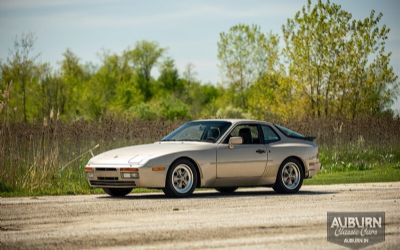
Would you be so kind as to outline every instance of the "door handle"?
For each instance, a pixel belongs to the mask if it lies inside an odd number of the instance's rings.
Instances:
[[[256,153],[263,154],[261,153],[266,153],[266,150],[262,149],[258,149],[257,151],[256,149]]]

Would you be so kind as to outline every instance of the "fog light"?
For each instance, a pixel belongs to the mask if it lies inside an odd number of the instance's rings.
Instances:
[[[137,172],[133,172],[135,173],[123,173],[121,174],[122,178],[139,178],[139,173]]]
[[[88,178],[93,178],[94,176],[94,174],[93,173],[89,173],[87,174]]]

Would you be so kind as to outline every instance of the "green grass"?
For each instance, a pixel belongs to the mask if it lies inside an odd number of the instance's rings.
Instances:
[[[400,181],[400,169],[391,167],[384,167],[368,170],[355,170],[336,172],[325,172],[323,171],[312,178],[304,180],[304,185],[321,185],[332,184],[355,183],[380,182],[385,182]]]
[[[332,184],[353,183],[376,182],[381,182],[400,181],[400,148],[386,146],[368,147],[362,144],[347,144],[349,145],[331,146],[330,147],[324,146],[320,147],[320,160],[323,167],[319,173],[311,179],[304,180],[304,185],[319,185]]]
[[[314,178],[303,181],[305,185],[319,185],[349,183],[378,182],[400,181],[400,147],[391,147],[379,145],[376,147],[368,147],[358,144],[349,144],[337,146],[324,146],[320,147],[320,158],[323,168]],[[28,172],[29,175],[19,174],[26,177],[17,179],[13,182],[6,179],[0,179],[0,197],[25,196],[58,195],[91,194],[103,193],[102,189],[96,189],[90,188],[86,180],[83,168],[88,159],[84,159],[62,171],[58,170],[60,168],[50,168],[45,171],[34,171]],[[132,192],[139,193],[159,191],[159,190],[139,188]]]

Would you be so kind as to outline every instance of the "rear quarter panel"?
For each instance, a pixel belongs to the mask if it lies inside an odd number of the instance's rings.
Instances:
[[[286,138],[276,143],[272,143],[267,146],[269,155],[265,177],[271,184],[275,182],[279,169],[281,165],[287,158],[292,157],[296,158],[301,161],[304,167],[305,174],[307,175],[309,162],[316,158],[317,156],[318,149],[314,143],[302,140]]]

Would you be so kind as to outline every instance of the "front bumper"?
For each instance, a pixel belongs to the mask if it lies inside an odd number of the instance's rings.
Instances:
[[[123,177],[125,173],[120,171],[120,168],[107,167],[103,167],[93,166],[93,171],[86,174],[90,187],[110,188],[115,187],[126,188],[139,187],[140,173],[136,172],[138,177],[127,177],[129,178]]]

